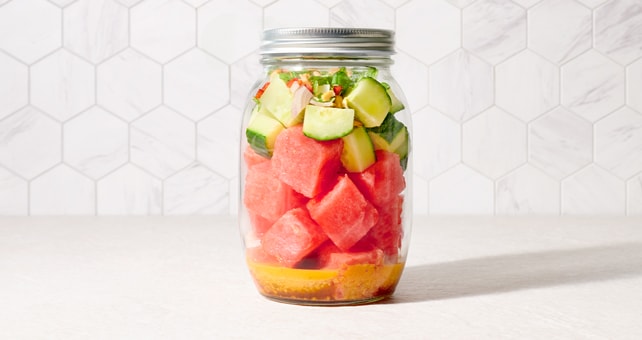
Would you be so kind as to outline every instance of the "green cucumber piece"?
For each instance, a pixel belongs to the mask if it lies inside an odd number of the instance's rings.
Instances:
[[[368,77],[364,77],[359,80],[351,91],[347,95],[344,99],[345,104],[349,107],[355,110],[355,117],[366,127],[375,127],[380,125],[390,110],[391,106],[391,100],[384,86],[374,78]]]
[[[353,132],[342,138],[344,143],[344,147],[342,152],[341,159],[344,168],[349,172],[362,172],[376,162],[376,159],[374,147],[370,138],[366,130],[363,126],[354,127]]]
[[[350,133],[353,129],[354,115],[354,110],[329,107],[325,107],[312,105],[307,105],[304,112],[303,129],[303,133],[309,137],[318,140],[330,140],[340,138]]]
[[[404,105],[398,98],[394,93],[389,85],[390,84],[384,83],[382,81],[382,85],[386,88],[387,93],[389,96],[391,100],[391,105],[390,112],[388,113],[393,113],[393,114],[404,109],[405,107]]]
[[[273,117],[282,123],[286,128],[297,124],[301,122],[303,117],[303,110],[293,110],[294,95],[293,95],[285,82],[275,73],[270,78],[270,83],[260,98],[260,103],[263,108],[271,113]],[[302,105],[297,107],[302,109]]]
[[[402,166],[405,170],[409,148],[409,135],[407,127],[403,123],[396,119],[394,115],[390,112],[386,117],[380,126],[368,129],[368,133],[376,150],[383,150],[397,153],[400,157]]]
[[[271,159],[275,141],[279,133],[284,129],[283,125],[269,114],[263,110],[257,104],[251,115],[246,132],[247,141],[251,148],[258,154]]]

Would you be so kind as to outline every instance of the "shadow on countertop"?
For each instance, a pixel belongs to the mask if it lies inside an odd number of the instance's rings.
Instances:
[[[407,303],[509,292],[533,288],[601,281],[642,275],[642,243],[623,243],[611,246],[592,247],[568,250],[558,250],[477,258],[449,262],[406,267],[401,280],[393,297],[383,303]]]

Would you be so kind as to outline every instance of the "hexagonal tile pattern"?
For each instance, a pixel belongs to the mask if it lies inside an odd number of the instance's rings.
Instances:
[[[0,52],[0,92],[3,96],[0,96],[0,119],[1,119],[27,104],[28,100],[28,84],[29,76],[27,66]]]
[[[196,45],[196,10],[180,0],[164,0],[162,1],[144,1],[130,10],[130,36],[131,46],[157,61],[166,62]]]
[[[625,212],[625,188],[624,183],[613,175],[598,166],[591,165],[562,181],[561,192],[561,213],[564,215],[591,215],[598,211],[604,215],[623,215]]]
[[[490,65],[473,55],[461,49],[431,66],[429,73],[429,97],[431,105],[459,121],[464,121],[492,106],[494,93],[493,76],[493,70]]]
[[[256,90],[258,78],[265,74],[262,66],[259,62],[259,57],[258,53],[253,53],[230,65],[230,103],[238,108],[245,108],[248,104],[248,98],[250,94]]]
[[[102,215],[160,215],[162,212],[162,182],[135,166],[128,164],[105,177],[97,182],[97,214]]]
[[[130,134],[130,154],[131,162],[138,165],[152,174],[162,179],[167,177],[191,163],[195,158],[195,124],[166,107],[160,107],[132,123]]]
[[[401,52],[394,56],[395,63],[391,66],[391,70],[402,89],[411,110],[419,110],[428,104],[428,67],[414,58]]]
[[[32,1],[12,1],[4,5],[0,11],[0,48],[22,60],[28,63],[32,63],[61,46],[61,10],[54,5],[44,0],[36,0]]]
[[[260,44],[260,34],[262,18],[263,14],[260,8],[246,0],[226,0],[208,3],[198,10],[198,46],[228,63],[233,62],[257,49]],[[231,44],[229,36],[235,36]]]
[[[519,4],[524,7],[527,8],[531,7],[537,4],[543,0],[514,0],[512,1],[518,4]]]
[[[561,90],[561,101],[563,105],[587,119],[594,121],[605,116],[625,103],[625,80],[624,69],[606,57],[595,51],[591,50],[570,61],[561,68],[562,85]]]
[[[144,0],[114,0],[116,1],[124,6],[129,7],[131,7],[139,3]]]
[[[28,186],[26,181],[13,174],[0,166],[0,216],[23,216],[28,214]]]
[[[86,59],[96,63],[101,61],[115,54],[126,47],[128,43],[128,9],[113,0],[79,0],[64,9],[64,24],[63,39],[65,47]]]
[[[229,100],[229,75],[228,66],[208,55],[199,49],[194,49],[167,64],[164,69],[164,103],[196,121],[226,104]]]
[[[95,214],[95,183],[69,167],[63,164],[52,169],[32,181],[30,185],[30,215],[91,215]]]
[[[26,178],[31,179],[61,161],[61,128],[60,124],[32,107],[27,107],[0,121],[0,164]]]
[[[319,3],[311,1],[285,0],[279,0],[263,8],[263,25],[264,29],[286,27],[324,27],[329,25],[329,9]],[[306,13],[309,15],[302,15]]]
[[[428,215],[429,210],[429,201],[428,190],[429,186],[428,181],[420,176],[415,174],[412,179],[413,195],[413,200],[412,207],[414,215]]]
[[[557,179],[561,179],[578,170],[591,162],[593,151],[593,126],[589,122],[562,108],[558,108],[529,124],[529,162]]]
[[[412,139],[414,166],[414,172],[424,178],[429,180],[459,163],[461,159],[461,129],[459,125],[439,112],[429,108],[425,108],[413,114],[413,126],[422,128],[425,133],[414,133]]]
[[[496,64],[526,47],[526,13],[524,9],[510,1],[496,0],[480,0],[463,9],[463,47],[478,55],[492,64]]]
[[[185,2],[190,5],[194,7],[199,7],[208,2],[210,0],[182,0]]]
[[[463,8],[469,5],[476,0],[447,0],[447,1],[455,6],[460,7],[458,8]]]
[[[410,54],[428,64],[436,61],[460,47],[460,37],[461,33],[460,22],[460,11],[445,1],[411,1],[396,10],[396,44],[398,49]],[[421,38],[423,43],[419,43],[412,32],[422,32]]]
[[[631,179],[627,182],[627,215],[642,216],[642,172],[641,174]]]
[[[596,9],[594,14],[595,28],[595,49],[599,50],[624,65],[629,63],[640,57],[640,52],[642,49],[642,3],[638,0],[611,0]]]
[[[525,165],[497,180],[495,196],[496,198],[496,214],[501,215],[525,215],[532,214],[555,215],[559,214],[560,204],[560,186],[558,182],[533,166]]]
[[[32,66],[30,83],[31,93],[31,104],[59,119],[64,121],[95,104],[95,70],[92,65],[78,57],[64,50],[60,50],[47,58],[40,61]]]
[[[238,146],[230,147],[223,147],[231,141],[239,140],[241,133],[240,121],[241,111],[232,106],[227,106],[197,124],[198,133],[198,160],[205,165],[217,173],[229,179],[238,175],[238,167],[239,151]]]
[[[627,68],[627,104],[636,110],[640,113],[642,113],[642,95],[639,94],[642,93],[642,59],[640,59],[632,64]]]
[[[330,26],[347,27],[356,27],[375,28],[394,29],[395,19],[395,14],[391,7],[379,0],[344,0],[331,9],[330,14]]]
[[[627,179],[639,172],[642,167],[642,115],[628,108],[624,108],[606,117],[595,124],[595,162],[616,175],[623,179]]]
[[[575,0],[591,8],[594,8],[604,3],[607,0]]]
[[[166,215],[218,214],[226,214],[229,210],[228,198],[229,184],[228,180],[214,173],[202,166],[195,164],[170,177],[164,181],[163,201],[164,213]]]
[[[559,104],[559,71],[557,67],[529,50],[522,52],[497,66],[496,71],[496,104],[526,122],[531,120]]]
[[[121,53],[97,67],[97,103],[111,112],[126,120],[130,121],[137,118],[144,113],[161,104],[162,96],[161,84],[162,80],[162,71],[161,66],[135,51],[129,49]]]
[[[553,62],[563,63],[591,48],[592,44],[592,14],[590,10],[573,0],[544,0],[529,10],[528,15],[528,47],[535,51]]]
[[[493,214],[494,208],[494,193],[492,181],[467,167],[460,164],[430,182],[429,194],[430,204],[429,213],[433,215],[452,214]]]
[[[64,130],[65,137],[63,143],[64,161],[84,174],[94,179],[99,178],[127,162],[128,158],[128,141],[129,133],[127,124],[102,109],[95,107],[65,123]]]
[[[463,125],[463,150],[462,157],[464,162],[489,177],[496,179],[509,171],[526,162],[526,125],[500,109],[493,107]]]

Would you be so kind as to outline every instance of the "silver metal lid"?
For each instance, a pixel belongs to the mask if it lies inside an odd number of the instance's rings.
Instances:
[[[264,58],[284,56],[300,56],[304,55],[317,56],[339,56],[354,55],[360,57],[387,57],[394,54],[394,31],[382,29],[356,28],[312,27],[304,27],[300,28],[283,28],[267,30],[263,32],[263,41],[260,51]]]

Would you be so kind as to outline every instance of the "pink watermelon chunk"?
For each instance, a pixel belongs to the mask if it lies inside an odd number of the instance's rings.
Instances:
[[[388,258],[394,258],[398,253],[401,242],[403,236],[402,221],[401,217],[403,201],[403,196],[396,196],[396,200],[394,200],[387,205],[383,206],[378,209],[379,215],[379,221],[369,231],[365,237],[359,242],[357,246],[362,247],[367,247],[370,245],[382,249],[385,254]]]
[[[342,175],[331,190],[321,197],[316,197],[312,199],[306,204],[312,218],[321,226],[328,236],[340,249],[345,250],[350,248],[364,236],[377,221],[378,215],[376,208],[366,200],[354,184],[347,175]]]
[[[377,248],[371,247],[367,249],[352,249],[346,252],[342,251],[331,242],[326,242],[318,250],[319,261],[322,267],[326,269],[338,269],[344,266],[359,264],[383,264],[384,254],[382,250]]]
[[[263,217],[257,213],[250,211],[248,211],[250,222],[254,231],[257,236],[261,236],[268,230],[269,230],[275,221],[276,220],[270,220]]]
[[[406,185],[398,154],[377,149],[376,154],[377,161],[367,169],[360,173],[350,173],[351,178],[366,198],[378,208],[386,205],[395,199],[404,189]]]
[[[261,243],[264,251],[273,256],[284,266],[292,267],[298,262],[327,240],[327,236],[319,226],[310,217],[308,212],[303,208],[296,208],[289,211],[276,221],[274,225],[265,233],[261,239]]]
[[[276,139],[272,160],[272,166],[279,179],[289,185],[295,190],[307,197],[311,198],[323,191],[334,181],[341,166],[340,158],[343,147],[343,139],[338,139],[327,141],[318,141],[303,135],[301,124],[282,131]]]
[[[269,162],[269,159],[262,156],[257,153],[248,145],[244,151],[243,157],[247,168],[251,168],[253,166],[257,164],[265,162]]]
[[[256,164],[248,170],[245,183],[244,204],[249,211],[258,215],[271,222],[274,222],[290,209],[304,205],[307,199],[279,180],[273,172],[269,161]]]

